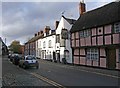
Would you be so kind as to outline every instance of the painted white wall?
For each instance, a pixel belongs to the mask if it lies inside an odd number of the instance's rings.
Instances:
[[[60,43],[56,43],[56,50],[60,50],[60,60],[62,63],[62,58],[64,58],[64,50],[68,50],[69,52],[69,58],[66,59],[68,63],[72,63],[72,50],[70,44],[70,33],[69,35],[69,39],[67,40],[66,41],[66,45],[65,46],[67,47],[60,47]],[[67,29],[69,32],[70,30],[72,26],[73,25],[71,25],[62,17],[60,21],[57,29],[56,30],[56,34],[60,34],[60,41],[61,39],[61,32],[63,28]],[[58,48],[59,47],[61,48]]]
[[[50,35],[45,37],[44,35],[44,38],[38,39],[38,47],[37,48],[38,52],[37,57],[41,58],[42,59],[53,59],[53,51],[55,51],[55,38],[56,40],[55,36],[56,38],[55,33],[54,35]],[[51,46],[53,47],[49,48],[49,40],[51,40]],[[45,44],[43,44],[44,42],[45,40]],[[46,48],[43,47],[44,45],[45,47]],[[43,55],[43,53],[44,53],[44,54]]]

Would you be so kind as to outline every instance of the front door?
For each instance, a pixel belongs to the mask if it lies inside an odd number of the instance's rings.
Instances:
[[[60,53],[57,53],[57,62],[60,63]]]
[[[114,48],[109,48],[105,49],[107,50],[107,67],[111,69],[115,69],[116,65],[116,49]]]

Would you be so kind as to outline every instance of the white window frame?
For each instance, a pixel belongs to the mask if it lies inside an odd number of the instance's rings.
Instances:
[[[87,48],[87,53],[86,58],[89,60],[93,60],[98,61],[99,57],[99,53],[97,48],[89,48],[88,50]]]
[[[91,36],[91,34],[90,29],[88,29],[86,30],[80,31],[80,38],[83,38]]]
[[[50,40],[48,41],[49,47],[50,48],[52,48],[52,41]]]
[[[44,40],[43,44],[43,48],[46,48],[46,45]]]
[[[120,22],[116,23],[114,25],[114,32],[116,33],[120,33]]]

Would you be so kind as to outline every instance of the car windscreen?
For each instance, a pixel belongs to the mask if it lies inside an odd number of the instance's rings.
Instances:
[[[25,60],[32,60],[37,58],[30,56],[29,56],[25,58],[27,59]]]

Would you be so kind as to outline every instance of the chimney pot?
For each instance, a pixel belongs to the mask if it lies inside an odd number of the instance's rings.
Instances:
[[[35,38],[37,35],[37,33],[35,33]]]

